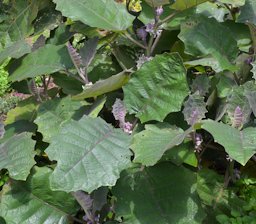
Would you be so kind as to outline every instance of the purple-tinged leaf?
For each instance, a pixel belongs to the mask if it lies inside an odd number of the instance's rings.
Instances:
[[[204,118],[205,118],[205,113],[207,112],[206,108],[206,104],[204,101],[204,97],[200,96],[198,91],[195,93],[189,96],[188,100],[184,103],[184,108],[182,112],[183,112],[184,117],[188,124],[192,126],[193,125],[198,122]]]
[[[243,124],[243,113],[240,107],[238,105],[235,110],[233,119],[232,124],[233,127],[237,128],[241,128]]]
[[[74,47],[68,42],[67,44],[67,48],[71,58],[75,66],[78,68],[82,65],[82,61],[81,57]]]
[[[116,100],[112,107],[112,112],[115,119],[116,120],[120,122],[120,123],[124,123],[125,122],[126,110],[125,106],[124,105],[123,101],[119,100],[121,99],[116,99]]]
[[[87,218],[88,218],[88,221],[92,221],[92,223],[94,219],[94,215],[92,213],[93,204],[93,200],[90,195],[91,194],[88,194],[83,191],[79,190],[80,191],[73,192],[72,194],[75,198],[79,204],[80,204],[85,213]]]
[[[191,87],[192,92],[194,92],[199,91],[199,94],[203,96],[205,96],[209,91],[210,86],[210,82],[209,78],[205,75],[200,75],[198,76],[194,79],[192,84]]]
[[[249,102],[246,96],[245,95],[246,90],[245,92],[244,86],[234,87],[230,95],[228,96],[227,101],[227,110],[226,110],[229,120],[230,118],[230,122],[231,126],[232,124],[235,119],[235,112],[237,107],[239,106],[240,109],[242,114],[243,114],[242,124],[240,125],[243,125],[248,122],[249,119],[252,112]]]
[[[94,38],[88,40],[85,44],[80,50],[81,61],[82,65],[86,68],[90,65],[96,53],[97,46],[98,42],[98,37],[94,37]]]

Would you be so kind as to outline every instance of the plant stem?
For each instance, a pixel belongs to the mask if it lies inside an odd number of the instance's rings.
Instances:
[[[174,12],[162,20],[161,19],[158,23],[158,27],[159,26],[167,22],[174,17],[177,13],[176,11]]]
[[[147,49],[147,47],[140,43],[129,35],[126,31],[123,36],[126,37],[135,44],[144,49]]]
[[[160,39],[162,34],[162,31],[156,38],[151,48],[151,53],[150,51],[151,55],[154,51],[154,50]]]

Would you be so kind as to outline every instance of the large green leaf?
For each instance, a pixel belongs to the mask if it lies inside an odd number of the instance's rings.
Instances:
[[[102,80],[97,81],[97,82],[90,86],[85,86],[85,88],[83,92],[79,94],[72,97],[72,99],[77,100],[82,100],[86,98],[95,97],[99,96],[112,91],[116,90],[120,88],[127,83],[130,77],[128,73],[124,72],[121,72],[120,74],[114,75],[109,78]]]
[[[169,54],[166,53],[162,55],[158,55],[151,60],[143,65],[138,71],[133,74],[127,85],[123,87],[124,93],[124,103],[129,113],[134,114],[143,122],[151,120],[163,121],[167,114],[171,112],[175,112],[180,110],[184,99],[188,94],[188,88],[186,78],[186,71],[183,65],[183,63],[180,57],[177,53]]]
[[[49,176],[52,172],[52,170],[46,167],[38,168],[40,167],[35,167],[33,174],[29,176],[28,180],[25,182],[18,181],[14,181],[4,186],[2,195],[1,199],[0,210],[0,214],[5,220],[7,224],[21,223],[24,224],[38,223],[57,224],[69,224],[72,219],[71,214],[76,212],[78,208],[77,204],[72,196],[64,192],[56,191],[52,191],[49,186]]]
[[[220,67],[224,70],[229,70],[233,71],[237,69],[232,63],[238,54],[238,50],[236,41],[229,29],[225,26],[219,23],[213,18],[208,18],[201,16],[190,18],[185,22],[181,26],[181,31],[178,37],[184,42],[185,46],[186,53],[196,56],[201,56],[210,55],[214,57],[218,62]]]
[[[171,127],[163,123],[160,125],[146,125],[145,128],[146,130],[140,132],[134,135],[133,140],[131,147],[135,154],[134,162],[138,162],[144,165],[149,166],[155,165],[161,158],[163,156],[164,152],[173,147],[180,144],[183,140],[185,136],[184,132],[182,129],[175,127]]]
[[[146,168],[142,171],[127,173],[129,172],[124,173],[118,181],[112,192],[116,199],[115,208],[118,217],[123,216],[123,223],[136,224],[147,224],[152,223],[167,224],[171,223],[178,224],[185,224],[189,223],[194,224],[201,223],[204,215],[195,192],[196,174],[183,167],[177,167],[168,163],[161,163],[153,167]]]
[[[206,130],[212,134],[214,138],[215,142],[216,142],[220,144],[224,147],[226,152],[228,153],[230,157],[240,163],[240,164],[245,165],[250,158],[256,153],[256,128],[252,127],[250,127],[246,128],[241,131],[228,125],[214,121],[210,120],[205,120],[207,121],[203,121],[203,123],[202,128]]]
[[[255,25],[256,25],[256,15],[255,17],[256,11],[256,1],[254,0],[246,0],[245,3],[245,5],[241,7],[241,11],[239,16],[237,20],[238,22],[247,23],[251,23]]]
[[[35,122],[38,126],[38,131],[42,133],[44,141],[49,142],[51,142],[52,138],[58,133],[60,129],[62,124],[66,121],[72,118],[72,117],[76,112],[82,105],[81,103],[76,101],[72,101],[70,97],[66,97],[66,98],[59,99],[61,98],[56,98],[52,100],[46,101],[41,104],[38,110],[38,115],[35,121]]]
[[[35,154],[34,149],[34,142],[31,138],[31,134],[27,133],[23,133],[21,134],[15,135],[10,138],[5,142],[0,145],[0,170],[4,168],[8,169],[10,177],[17,180],[26,180],[26,179],[30,172],[30,170],[35,163],[34,158]]]
[[[9,78],[10,81],[19,81],[28,78],[32,78],[38,76],[38,75],[49,74],[53,73],[58,71],[65,70],[72,67],[74,65],[73,64],[67,51],[66,47],[62,45],[58,46],[52,45],[46,45],[43,47],[39,48],[39,49],[23,58],[19,67],[12,72],[10,77]]]
[[[46,150],[46,152],[51,160],[57,160],[57,165],[50,179],[51,181],[51,188],[54,190],[62,190],[68,192],[80,190],[91,192],[101,186],[113,186],[118,178],[121,171],[129,166],[131,153],[129,149],[130,141],[130,136],[124,133],[119,129],[115,129],[100,118],[84,117],[78,121],[71,121],[66,123],[61,129],[60,134],[55,137],[51,144]]]
[[[126,9],[125,5],[119,4],[115,1],[103,0],[73,0],[72,2],[68,0],[54,0],[57,6],[56,9],[61,11],[63,15],[68,17],[74,20],[79,20],[84,23],[92,27],[96,27],[108,30],[124,30],[132,25],[132,20],[133,22],[134,17],[130,15]]]

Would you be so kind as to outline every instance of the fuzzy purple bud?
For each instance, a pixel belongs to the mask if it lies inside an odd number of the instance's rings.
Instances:
[[[237,106],[234,112],[234,115],[233,122],[232,126],[236,128],[240,128],[243,124],[243,114],[242,109],[238,106]]]
[[[149,33],[154,33],[154,24],[152,23],[148,23],[146,26],[146,27],[145,31]]]
[[[158,6],[160,7],[157,7],[155,11],[157,16],[158,16],[158,17],[162,15],[163,11],[164,11],[162,6]]]
[[[245,64],[249,65],[253,62],[253,58],[252,57],[248,57],[244,62],[245,62]]]
[[[137,29],[136,33],[139,39],[143,40],[141,41],[146,41],[147,33],[145,29],[145,27],[144,27]]]

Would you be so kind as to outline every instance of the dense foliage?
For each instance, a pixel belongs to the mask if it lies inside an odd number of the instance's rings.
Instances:
[[[0,125],[0,223],[12,224],[31,223],[75,223],[180,224],[213,223],[254,224],[256,219],[256,129],[256,69],[255,59],[256,45],[256,0],[142,0],[0,0],[0,62],[8,73],[1,73],[0,95],[7,90],[1,86],[10,86],[16,93],[25,95],[15,108],[1,112],[7,114]],[[7,82],[3,74],[9,74]]]

